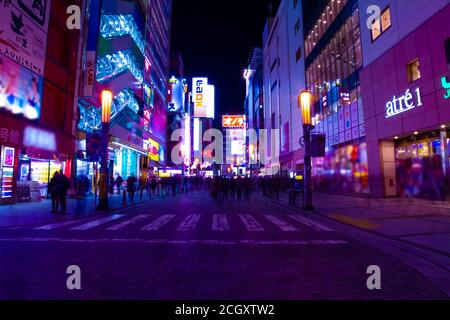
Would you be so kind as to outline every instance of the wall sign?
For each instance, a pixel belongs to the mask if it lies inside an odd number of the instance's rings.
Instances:
[[[445,76],[444,75],[441,79],[441,83],[443,88],[448,91],[446,93],[444,96],[445,99],[450,99],[450,81],[447,81],[447,77]]]
[[[420,92],[420,88],[416,88],[411,94],[410,89],[407,89],[404,95],[399,97],[398,98],[394,95],[392,100],[386,103],[386,119],[391,117],[410,110],[423,105]]]

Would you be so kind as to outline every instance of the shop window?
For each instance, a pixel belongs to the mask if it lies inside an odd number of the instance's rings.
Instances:
[[[450,65],[450,38],[446,39],[444,43],[446,54],[446,60],[448,65]]]
[[[302,51],[301,47],[299,47],[296,52],[296,61],[298,62],[300,59],[302,55]]]
[[[388,30],[391,26],[392,25],[391,20],[390,8],[388,6],[381,14],[379,18],[375,19],[372,24],[371,33],[372,42],[379,38],[382,34]]]
[[[408,81],[409,83],[413,82],[419,79],[420,79],[421,75],[419,68],[419,61],[420,60],[416,59],[412,61],[407,65]]]

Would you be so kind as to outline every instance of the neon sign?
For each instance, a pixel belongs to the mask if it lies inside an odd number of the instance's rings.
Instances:
[[[394,95],[392,100],[386,103],[386,119],[391,117],[410,110],[423,105],[420,92],[420,88],[416,88],[414,91],[415,95],[412,94],[408,88],[403,96],[398,97],[398,98]]]
[[[444,96],[445,99],[449,99],[450,97],[450,83],[448,80],[447,82],[447,77],[445,76],[444,75],[441,79],[441,83],[443,88],[446,90],[447,90],[447,92]]]

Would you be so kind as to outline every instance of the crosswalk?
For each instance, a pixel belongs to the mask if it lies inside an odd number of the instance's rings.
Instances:
[[[247,214],[202,214],[196,213],[188,214],[179,220],[177,214],[143,214],[133,215],[113,214],[105,217],[97,218],[89,217],[78,220],[65,221],[36,226],[32,229],[41,231],[60,230],[80,231],[101,230],[112,232],[127,230],[136,230],[144,232],[158,231],[168,227],[169,225],[178,232],[187,232],[200,230],[199,226],[206,218],[206,221],[201,228],[201,230],[221,233],[228,232],[238,229],[243,229],[250,232],[263,232],[273,230],[294,233],[305,229],[310,229],[321,232],[332,232],[335,230],[302,215]],[[209,226],[209,230],[205,230],[205,225]]]

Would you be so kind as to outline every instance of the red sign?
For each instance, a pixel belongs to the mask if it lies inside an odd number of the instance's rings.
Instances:
[[[225,128],[245,128],[245,124],[246,116],[242,115],[226,115],[222,117],[222,127]]]

